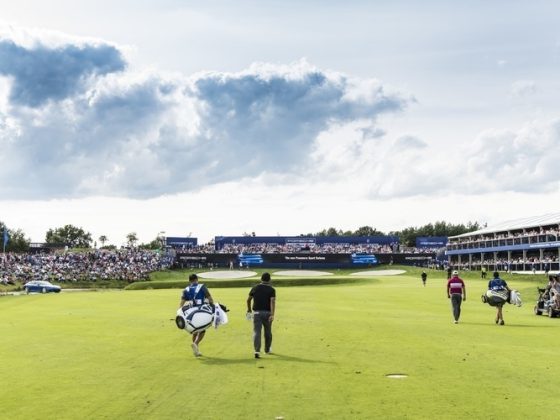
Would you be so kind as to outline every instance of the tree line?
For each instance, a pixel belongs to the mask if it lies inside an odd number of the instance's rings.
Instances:
[[[302,234],[303,237],[323,236],[353,236],[357,237],[370,236],[396,236],[400,238],[400,243],[406,246],[415,246],[417,237],[454,236],[478,230],[484,227],[477,222],[469,222],[465,224],[453,224],[441,221],[418,227],[409,227],[399,231],[383,232],[371,226],[362,226],[354,231],[338,229],[333,227],[327,228],[315,233]],[[45,244],[59,244],[74,248],[89,248],[93,245],[97,246],[97,241],[92,240],[92,234],[81,228],[69,224],[61,227],[49,229],[46,234]],[[24,252],[29,250],[30,240],[25,237],[25,233],[20,229],[8,229],[4,223],[0,221],[0,241],[6,228],[9,239],[5,247],[6,252]],[[160,249],[164,244],[165,238],[159,235],[150,242],[138,244],[138,238],[136,232],[131,232],[126,237],[127,245],[131,247],[138,247],[144,249]],[[113,245],[106,245],[109,239],[106,235],[101,235],[98,239],[101,248],[110,249],[117,248]]]
[[[79,248],[88,249],[97,246],[97,241],[94,241],[90,232],[85,231],[83,228],[69,224],[61,227],[49,229],[46,233],[44,242],[48,245],[56,245],[67,246],[70,248]],[[25,237],[25,233],[20,229],[7,229],[6,224],[0,221],[0,240],[3,246],[4,231],[8,231],[8,241],[5,247],[5,252],[27,252],[30,248],[31,239]],[[138,247],[144,249],[161,249],[164,243],[164,238],[158,235],[152,242],[138,244],[138,238],[136,232],[132,232],[125,236],[127,245],[131,247]],[[101,235],[98,239],[101,248],[108,249],[116,249],[115,245],[106,245],[109,239],[106,235]]]
[[[466,224],[453,224],[443,221],[439,221],[434,223],[430,223],[419,227],[409,227],[399,231],[391,231],[387,233],[381,231],[371,226],[364,226],[360,227],[354,231],[338,229],[333,227],[327,228],[315,233],[309,233],[300,236],[335,236],[352,236],[356,237],[371,236],[396,236],[400,238],[400,243],[406,246],[415,246],[417,237],[446,237],[459,235],[481,229],[487,226],[482,226],[477,222],[469,222]]]

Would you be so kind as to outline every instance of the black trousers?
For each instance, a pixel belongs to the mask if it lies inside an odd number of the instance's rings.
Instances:
[[[260,352],[261,346],[261,334],[263,328],[264,330],[265,347],[264,345],[265,352],[269,352],[271,348],[272,342],[272,322],[269,320],[271,313],[270,311],[257,311],[253,313],[253,338],[254,348],[255,352]]]
[[[462,295],[460,294],[451,294],[451,301],[454,319],[457,321],[459,320],[461,312]]]

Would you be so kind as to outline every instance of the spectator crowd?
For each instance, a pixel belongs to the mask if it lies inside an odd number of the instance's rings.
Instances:
[[[95,282],[99,280],[117,280],[131,282],[147,280],[151,272],[172,268],[175,260],[175,252],[163,253],[147,250],[128,249],[108,250],[98,249],[87,252],[62,251],[53,253],[0,253],[0,285],[23,283],[33,280],[43,280],[60,283]],[[406,248],[399,245],[333,243],[319,244],[284,244],[264,243],[240,244],[227,244],[217,251],[214,242],[207,244],[184,248],[176,248],[175,251],[198,254],[268,254],[281,253],[285,254],[296,253],[330,254],[375,253],[432,253],[436,250],[429,248]]]
[[[522,231],[508,232],[504,232],[488,234],[476,235],[450,239],[450,242],[447,247],[452,250],[456,250],[478,248],[484,248],[498,246],[513,245],[532,244],[556,241],[560,238],[560,228],[551,226],[541,228],[537,230],[535,229]]]
[[[149,273],[171,267],[173,261],[171,257],[152,251],[142,250],[125,249],[116,251],[108,250],[96,250],[88,252],[68,252],[48,254],[8,253],[0,255],[0,284],[14,284],[18,282],[25,283],[32,280],[46,280],[61,283],[84,282],[102,280],[121,280],[131,282],[147,280]]]
[[[216,249],[214,243],[209,243],[190,247],[186,247],[176,248],[177,251],[196,254],[211,254],[215,253],[222,254],[290,254],[302,253],[323,254],[342,254],[363,253],[367,254],[380,253],[434,253],[440,250],[439,248],[428,248],[404,247],[399,244],[361,244],[339,243],[329,243],[319,244],[311,243],[305,244],[291,243],[287,244],[269,243],[233,244],[224,244],[220,249]]]

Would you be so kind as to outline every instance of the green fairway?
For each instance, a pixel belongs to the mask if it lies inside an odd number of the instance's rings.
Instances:
[[[494,325],[495,309],[481,303],[480,296],[486,289],[486,282],[466,275],[468,300],[464,302],[460,324],[454,325],[445,288],[447,278],[443,272],[430,271],[426,288],[422,286],[417,268],[408,275],[373,277],[360,283],[299,287],[278,287],[273,354],[253,359],[250,322],[244,320],[248,287],[210,289],[215,299],[229,306],[229,324],[208,332],[200,347],[203,357],[192,357],[189,335],[177,329],[173,321],[180,297],[180,290],[107,291],[0,297],[1,324],[0,367],[4,394],[0,418],[13,419],[134,419],[262,419],[481,418],[550,418],[560,370],[554,360],[560,343],[560,320],[532,314],[538,283],[523,278],[505,277],[511,287],[521,290],[525,305],[521,309],[508,304],[504,308],[505,326]],[[403,379],[386,378],[386,374],[407,374]]]

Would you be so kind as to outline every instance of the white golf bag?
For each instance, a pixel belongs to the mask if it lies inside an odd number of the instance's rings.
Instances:
[[[205,330],[212,326],[215,328],[228,323],[228,318],[227,313],[229,310],[223,305],[216,303],[214,306],[206,304],[195,306],[188,304],[177,310],[175,321],[178,328],[186,331],[191,334],[194,334]]]
[[[214,310],[211,305],[207,304],[197,306],[186,305],[177,310],[175,321],[178,328],[186,330],[188,333],[193,334],[201,332],[209,328],[212,324],[214,320]]]

